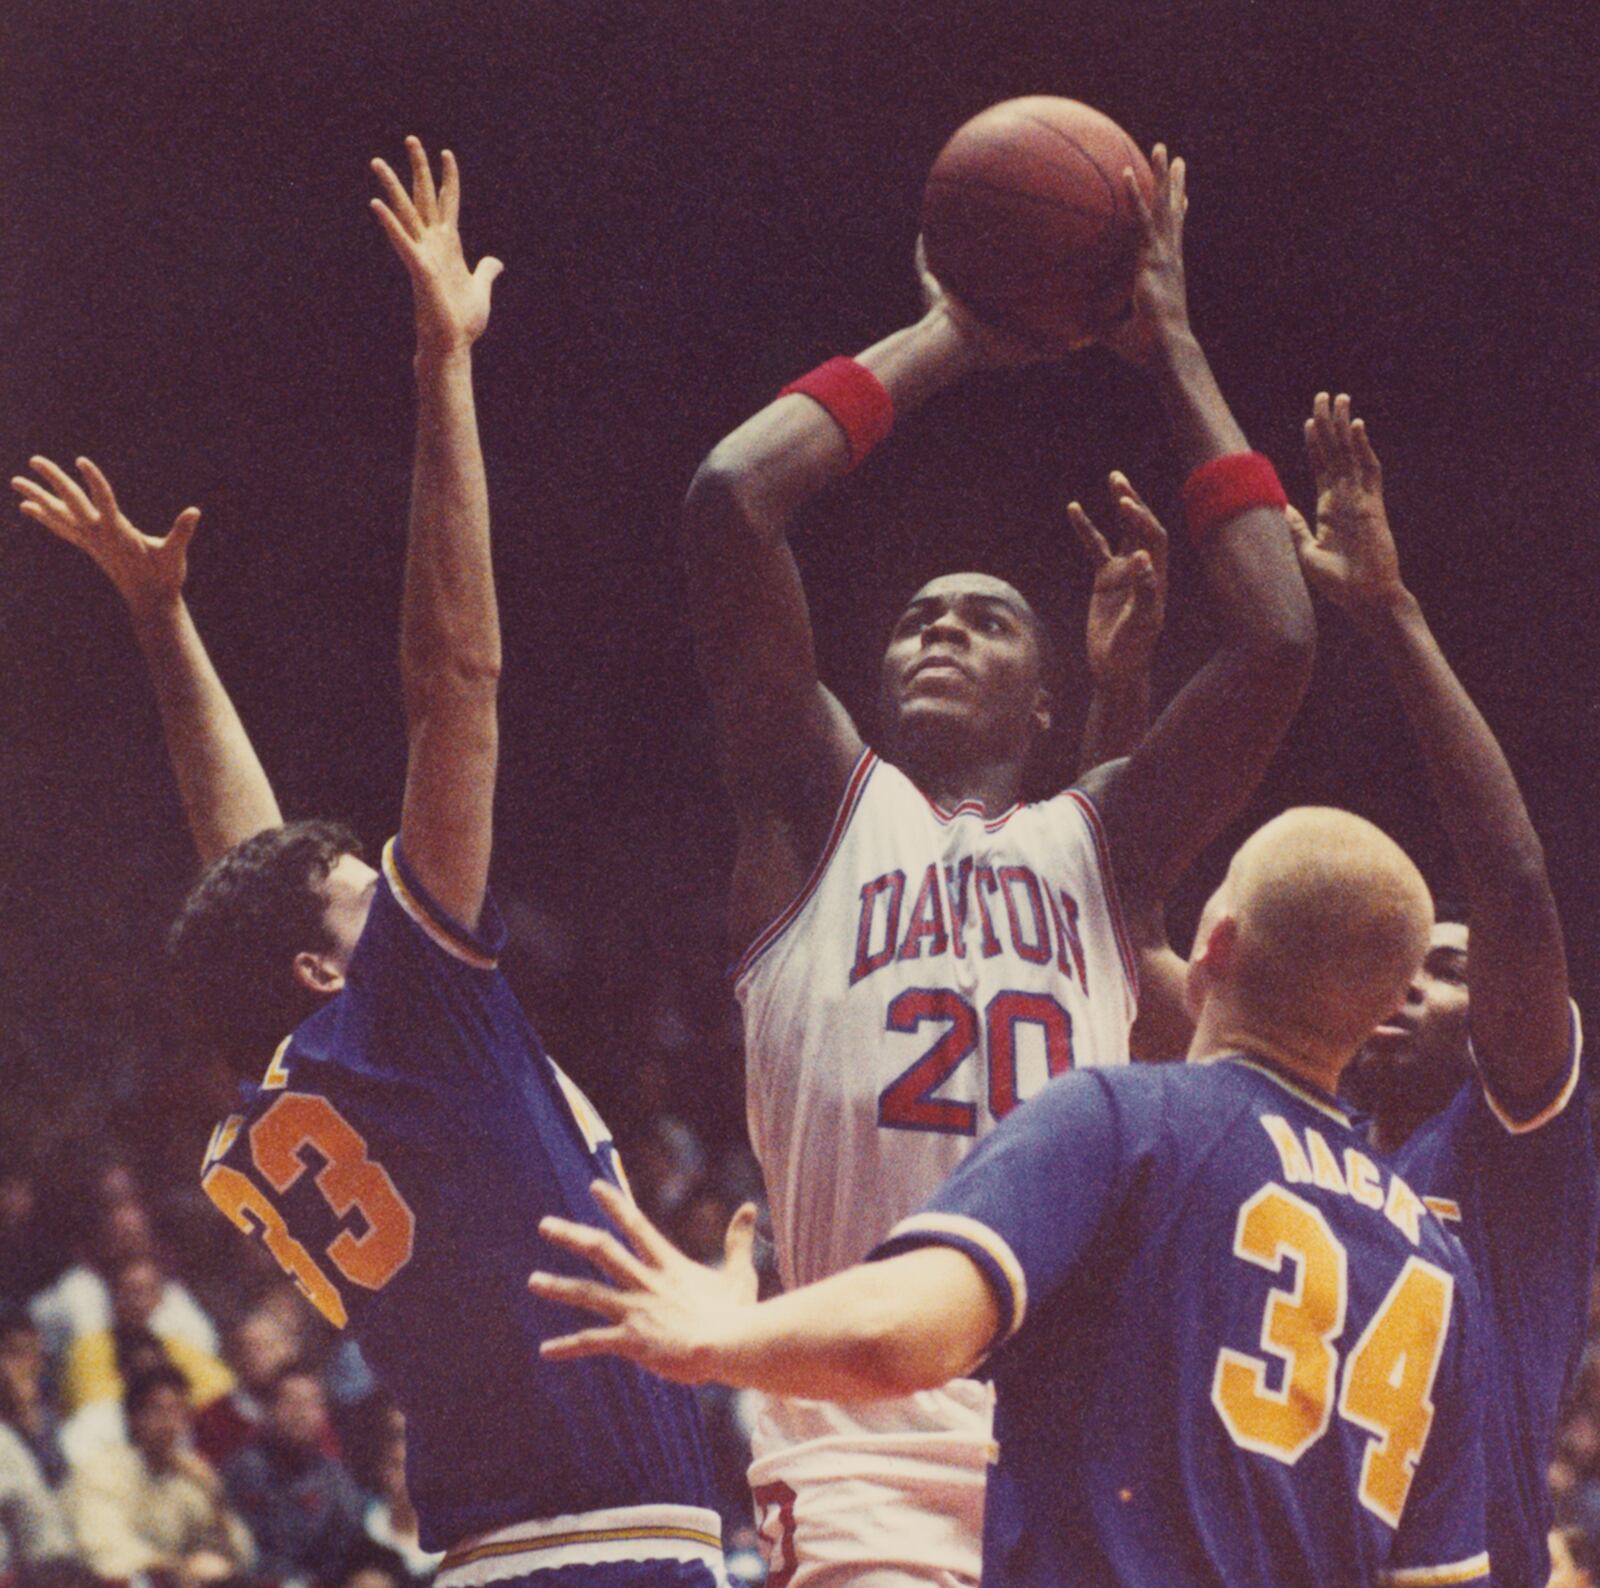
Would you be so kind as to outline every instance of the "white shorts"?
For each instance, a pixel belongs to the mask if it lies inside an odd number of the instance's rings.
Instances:
[[[989,1464],[994,1458],[992,1389],[969,1379],[903,1399],[846,1406],[765,1396],[752,1438],[753,1460],[749,1472],[770,1588],[900,1588],[911,1583],[939,1588],[976,1588],[980,1576],[984,1495]]]

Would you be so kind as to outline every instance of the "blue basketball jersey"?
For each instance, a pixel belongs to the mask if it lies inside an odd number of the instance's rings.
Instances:
[[[475,933],[448,919],[424,893],[391,840],[344,989],[283,1042],[261,1083],[214,1133],[203,1167],[204,1190],[237,1227],[260,1238],[306,1296],[336,1325],[353,1327],[366,1358],[407,1417],[407,1476],[425,1548],[436,1550],[509,1523],[640,1505],[715,1506],[708,1454],[694,1394],[611,1357],[549,1366],[538,1357],[540,1341],[586,1325],[588,1316],[534,1297],[525,1286],[534,1267],[588,1271],[539,1239],[538,1221],[548,1214],[604,1225],[589,1188],[598,1175],[621,1181],[610,1137],[593,1110],[548,1057],[495,962],[505,931],[491,900]]]
[[[1553,1450],[1562,1395],[1584,1347],[1590,1282],[1600,1230],[1600,1185],[1578,1014],[1573,1007],[1571,1064],[1554,1095],[1519,1119],[1499,1106],[1477,1079],[1467,1082],[1443,1111],[1422,1125],[1393,1157],[1395,1165],[1461,1239],[1471,1260],[1490,1323],[1488,1392],[1484,1431],[1488,1540],[1497,1588],[1542,1588],[1551,1573],[1547,1541],[1553,1518],[1546,1474]]]
[[[979,1145],[922,1212],[901,1223],[876,1255],[932,1242],[957,1246],[981,1267],[1004,1319],[992,1359],[999,1458],[988,1485],[983,1578],[1007,1588],[1151,1588],[1348,1588],[1367,1583],[1462,1584],[1488,1581],[1478,1400],[1478,1302],[1464,1253],[1401,1177],[1376,1162],[1340,1107],[1253,1059],[1078,1073],[1058,1078]]]

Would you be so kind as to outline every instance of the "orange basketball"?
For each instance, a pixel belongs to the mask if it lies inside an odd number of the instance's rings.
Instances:
[[[1017,332],[1056,352],[1100,332],[1120,316],[1129,301],[1137,248],[1138,216],[1122,175],[1131,167],[1147,199],[1154,190],[1150,165],[1126,132],[1106,115],[1075,100],[1035,95],[996,104],[963,125],[941,151],[930,173],[923,198],[922,229],[928,266],[939,281],[989,324]]]

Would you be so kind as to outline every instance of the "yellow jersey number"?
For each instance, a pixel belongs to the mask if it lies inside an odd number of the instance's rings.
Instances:
[[[374,1292],[390,1282],[412,1257],[416,1219],[385,1169],[368,1156],[366,1143],[336,1108],[320,1095],[286,1092],[249,1130],[250,1152],[255,1168],[276,1193],[285,1194],[307,1169],[302,1150],[312,1146],[324,1161],[314,1183],[336,1217],[358,1211],[366,1229],[359,1234],[345,1228],[330,1242],[323,1255],[346,1280]],[[248,1234],[259,1230],[267,1249],[310,1302],[336,1327],[344,1327],[348,1316],[338,1290],[316,1258],[291,1236],[274,1201],[241,1172],[227,1165],[214,1164],[203,1177],[203,1190],[236,1227]]]
[[[1292,1288],[1272,1289],[1261,1325],[1261,1348],[1282,1363],[1281,1388],[1272,1391],[1267,1382],[1268,1363],[1260,1357],[1224,1347],[1218,1354],[1210,1399],[1233,1440],[1242,1447],[1292,1465],[1327,1431],[1334,1411],[1375,1438],[1364,1453],[1358,1492],[1361,1504],[1391,1527],[1397,1527],[1436,1412],[1431,1396],[1447,1333],[1454,1291],[1451,1275],[1418,1257],[1410,1256],[1349,1356],[1336,1398],[1340,1361],[1334,1343],[1344,1329],[1348,1290],[1347,1255],[1320,1211],[1289,1190],[1269,1184],[1240,1207],[1233,1247],[1237,1258],[1277,1274],[1289,1257],[1297,1270]]]

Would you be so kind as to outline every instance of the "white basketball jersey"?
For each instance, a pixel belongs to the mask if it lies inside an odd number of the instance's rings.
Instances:
[[[1135,970],[1097,813],[1075,790],[989,818],[974,802],[948,812],[931,801],[898,769],[867,749],[854,769],[822,855],[800,896],[753,943],[734,971],[744,1018],[749,1132],[767,1184],[783,1281],[790,1288],[823,1278],[860,1260],[898,1221],[916,1211],[980,1136],[1055,1074],[1074,1067],[1124,1064],[1136,1001]]]

